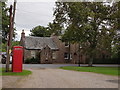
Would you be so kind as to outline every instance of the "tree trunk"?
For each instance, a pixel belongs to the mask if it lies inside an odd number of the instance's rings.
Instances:
[[[79,53],[78,56],[78,65],[80,68],[80,44],[79,42],[78,53]]]
[[[89,63],[88,66],[91,67],[92,67],[93,61],[93,57],[90,57]]]
[[[13,8],[11,4],[9,11],[10,11],[10,21],[9,34],[7,45],[7,52],[6,65],[6,72],[10,71],[9,70],[9,66],[10,58],[10,52],[9,52],[11,48],[12,37],[13,35],[12,30],[13,32],[12,24],[13,26],[12,22],[13,24],[12,20],[13,16],[12,18],[12,10]]]

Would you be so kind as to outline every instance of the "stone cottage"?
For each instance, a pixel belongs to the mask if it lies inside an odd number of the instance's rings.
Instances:
[[[70,45],[66,42],[62,42],[58,36],[53,35],[50,37],[41,37],[25,36],[24,30],[23,32],[22,30],[21,36],[21,40],[20,42],[21,44],[24,48],[24,60],[26,60],[28,58],[33,58],[31,57],[38,58],[39,58],[41,64],[54,63],[78,63],[79,56],[78,53],[78,45],[76,44],[72,44],[69,46]],[[81,63],[85,63],[85,55],[82,55],[81,53],[80,58]],[[70,53],[69,51],[70,49]],[[70,60],[69,58],[70,56]]]

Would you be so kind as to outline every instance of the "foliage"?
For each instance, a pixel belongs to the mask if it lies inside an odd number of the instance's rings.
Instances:
[[[90,57],[89,64],[89,66],[91,66],[97,50],[102,51],[106,51],[111,52],[111,47],[114,41],[115,43],[119,40],[117,39],[115,39],[116,33],[117,28],[118,30],[118,12],[119,10],[117,5],[119,4],[117,3],[113,3],[113,5],[111,6],[104,4],[106,3],[100,2],[56,2],[56,7],[54,12],[54,16],[55,16],[54,22],[60,24],[58,25],[62,27],[60,32],[64,31],[64,33],[62,33],[62,36],[63,40],[67,40],[67,41],[75,43],[79,43],[81,48],[84,48],[85,53]]]
[[[7,75],[14,76],[24,76],[32,74],[32,72],[28,70],[24,70],[21,72],[5,72],[5,69],[4,68],[0,68],[0,75],[5,76],[9,76]]]
[[[49,30],[49,32],[51,36],[54,32],[55,35],[60,35],[61,33],[61,31],[59,25],[54,22],[53,23],[49,23],[47,27],[48,32]]]
[[[7,35],[9,31],[9,18],[8,11],[9,13],[9,8],[7,8],[6,3],[7,2],[0,2],[1,5],[2,3],[2,35],[3,37],[2,42],[6,43],[5,42],[7,37]]]
[[[50,32],[48,31],[46,27],[42,26],[38,26],[34,27],[31,31],[30,29],[31,35],[32,36],[45,37],[49,37],[50,36]]]
[[[2,44],[2,52],[6,52],[7,48],[7,42],[3,43]],[[17,41],[12,41],[12,47],[15,46],[19,46],[20,44],[19,43],[21,42]],[[12,48],[11,47],[11,49],[12,49]]]
[[[119,64],[119,59],[117,58],[110,58],[102,59],[98,58],[100,59],[93,59],[93,64]]]
[[[25,64],[39,64],[40,62],[38,58],[37,58],[31,57],[33,58],[29,58],[25,60]]]
[[[7,43],[2,43],[2,49],[1,47],[2,51],[2,52],[6,52],[7,48]]]
[[[118,72],[118,67],[75,67],[71,66],[67,66],[65,67],[61,67],[61,69],[70,70],[78,71],[83,72],[92,72],[101,74],[110,75],[116,76],[120,75]]]
[[[12,41],[12,47],[15,46],[19,46],[20,45],[20,41]]]
[[[2,36],[3,37],[2,40],[3,43],[7,43],[6,42],[8,38],[9,30],[10,19],[9,14],[9,7],[7,7],[6,1],[8,0],[5,0],[5,2],[0,2],[0,5],[3,7],[0,7],[2,10],[2,12],[1,11],[0,14],[2,13]],[[13,41],[15,39],[15,35],[18,33],[15,33],[14,31],[13,36]],[[16,28],[14,28],[14,30],[15,32]],[[1,16],[0,16],[0,17],[1,17]]]

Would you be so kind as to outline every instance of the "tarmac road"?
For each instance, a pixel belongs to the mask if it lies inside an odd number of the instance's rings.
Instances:
[[[118,78],[117,76],[113,76],[107,75],[99,74],[88,72],[81,72],[65,70],[52,68],[30,68],[32,69],[28,69],[31,70],[33,73],[31,75],[22,77],[12,76],[3,76],[3,88],[118,88]]]
[[[57,68],[65,66],[78,66],[78,64],[23,64],[23,68],[25,69],[36,68]],[[120,65],[114,64],[93,64],[93,66],[100,67],[116,67],[120,66]],[[0,67],[5,67],[5,64],[0,64]],[[81,66],[88,66],[88,64],[81,64]],[[10,66],[11,68],[11,63]]]

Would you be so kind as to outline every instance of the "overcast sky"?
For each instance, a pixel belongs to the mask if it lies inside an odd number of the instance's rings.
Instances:
[[[26,36],[28,36],[30,34],[30,30],[34,27],[39,25],[46,26],[47,26],[49,22],[52,22],[53,18],[53,9],[55,6],[55,1],[57,0],[17,0],[16,14],[15,19],[15,26],[17,30],[16,33],[17,33],[16,40],[20,40],[22,30],[24,29],[25,31]],[[11,3],[12,5],[14,0],[8,0],[8,5],[9,7]],[[115,0],[107,0],[109,1],[113,1]],[[99,1],[101,0],[97,0],[95,1]],[[74,0],[70,0],[72,1]],[[104,0],[106,1],[108,1],[106,0]]]
[[[17,2],[16,12],[15,21],[15,26],[17,30],[16,32],[18,35],[16,36],[16,40],[20,40],[22,30],[24,29],[25,31],[26,36],[28,36],[30,34],[30,30],[34,27],[39,25],[46,26],[47,26],[49,22],[52,22],[53,18],[53,9],[55,6],[55,2]],[[10,6],[10,4],[14,4],[12,2],[8,2],[8,6]]]

